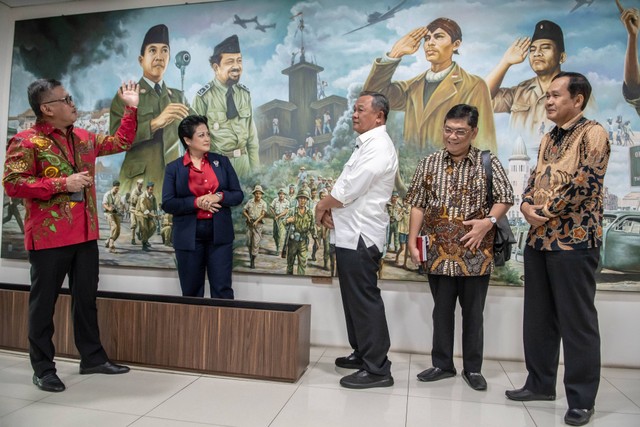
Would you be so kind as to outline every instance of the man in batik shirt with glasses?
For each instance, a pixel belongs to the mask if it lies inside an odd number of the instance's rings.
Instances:
[[[513,202],[513,191],[503,167],[495,155],[490,154],[493,179],[492,193],[494,204],[490,207],[487,195],[487,179],[480,150],[472,145],[478,133],[478,110],[471,105],[460,104],[451,108],[445,117],[443,131],[444,148],[423,159],[418,165],[405,201],[411,206],[408,246],[413,262],[424,266],[434,301],[432,367],[418,374],[418,380],[428,382],[456,376],[453,360],[455,314],[456,299],[461,303],[463,321],[463,378],[473,390],[486,390],[487,384],[481,373],[483,354],[483,311],[493,264],[493,244],[497,219],[506,214]],[[421,262],[416,241],[419,234],[428,236],[429,242],[426,262]]]

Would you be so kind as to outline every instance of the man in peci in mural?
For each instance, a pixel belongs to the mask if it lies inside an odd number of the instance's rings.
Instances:
[[[497,66],[487,75],[486,79],[492,98],[494,113],[510,113],[510,127],[514,130],[524,132],[523,137],[531,137],[536,135],[539,142],[540,129],[544,130],[544,124],[547,120],[545,106],[545,93],[552,80],[561,70],[561,65],[566,59],[563,31],[560,26],[550,20],[542,20],[536,24],[532,38],[524,37],[516,39],[506,51]],[[500,85],[511,66],[522,63],[528,55],[531,70],[537,75],[521,82],[516,86],[507,88]]]
[[[211,133],[211,151],[227,156],[241,181],[259,167],[259,142],[256,128],[253,118],[253,112],[250,92],[245,86],[239,83],[243,69],[242,56],[237,35],[232,35],[215,46],[213,53],[209,60],[215,74],[215,78],[198,91],[193,101],[193,108],[199,114],[207,117]]]
[[[426,26],[415,29],[397,41],[389,52],[374,61],[371,71],[364,85],[364,90],[381,92],[388,97],[391,110],[405,111],[404,128],[404,142],[430,153],[442,147],[441,134],[445,115],[453,105],[464,103],[476,106],[480,114],[478,141],[480,149],[488,149],[495,153],[497,149],[496,135],[490,96],[487,86],[482,78],[468,73],[453,60],[453,55],[457,54],[462,42],[462,31],[456,22],[448,18],[438,18]],[[416,53],[423,41],[426,59],[431,63],[431,69],[407,81],[391,81],[392,77],[404,56]]]
[[[138,126],[133,147],[125,155],[120,171],[121,193],[130,192],[135,185],[136,180],[141,179],[158,183],[157,191],[161,194],[165,165],[180,156],[179,149],[180,145],[177,133],[177,127],[181,120],[190,113],[184,95],[180,90],[168,87],[163,78],[170,61],[169,30],[166,25],[160,24],[150,28],[143,39],[138,60],[144,74],[139,81],[140,89],[140,103],[138,109]],[[110,130],[112,134],[119,126],[124,112],[124,105],[116,95],[111,103],[110,118]]]

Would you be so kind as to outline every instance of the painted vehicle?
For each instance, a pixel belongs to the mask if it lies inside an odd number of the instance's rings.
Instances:
[[[601,248],[601,257],[598,272],[602,269],[606,269],[623,272],[640,272],[640,211],[626,211],[618,210],[616,211],[605,211],[603,222],[603,244]]]

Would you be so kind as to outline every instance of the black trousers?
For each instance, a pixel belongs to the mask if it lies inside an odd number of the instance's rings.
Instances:
[[[367,248],[361,236],[356,250],[336,247],[336,259],[349,343],[354,350],[355,355],[362,359],[368,372],[379,375],[389,375],[391,364],[387,356],[390,346],[390,340],[384,305],[377,283],[377,276],[381,254],[375,245]]]
[[[58,295],[66,276],[69,275],[69,285],[72,301],[72,314],[75,344],[80,354],[82,365],[89,367],[105,363],[108,359],[100,340],[97,316],[96,298],[98,285],[99,261],[97,242],[93,241],[51,249],[29,251],[28,257],[31,265],[31,287],[29,299],[29,329],[28,333],[30,358],[35,374],[39,377],[56,372],[54,360],[55,350],[52,338],[54,331],[53,316]]]
[[[467,372],[481,372],[483,357],[483,315],[490,275],[480,276],[454,277],[428,274],[428,279],[434,302],[433,317],[433,329],[432,362],[433,366],[444,370],[455,371],[453,356],[456,300],[459,300],[462,312],[463,369]]]
[[[184,296],[191,296],[200,297],[204,296],[205,272],[208,278],[211,298],[234,299],[234,292],[232,288],[233,243],[214,245],[213,240],[213,220],[197,220],[195,250],[191,251],[175,249],[180,285]]]
[[[595,273],[599,259],[599,248],[580,250],[550,251],[538,251],[527,246],[524,253],[525,279],[524,317],[523,327],[525,358],[528,376],[524,387],[532,391],[547,394],[555,394],[557,371],[561,338],[563,346],[565,369],[564,382],[569,408],[591,409],[594,405],[600,378],[600,340],[597,313],[594,302],[596,288]]]

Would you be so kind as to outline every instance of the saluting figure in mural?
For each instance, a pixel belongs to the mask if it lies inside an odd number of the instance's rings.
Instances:
[[[559,25],[551,21],[543,20],[536,24],[532,38],[525,37],[516,39],[506,51],[498,64],[486,78],[493,101],[494,113],[510,113],[510,128],[526,132],[524,136],[532,136],[538,134],[544,134],[544,124],[546,119],[545,100],[545,93],[551,81],[561,70],[561,65],[566,59],[563,32]],[[523,62],[528,55],[531,68],[537,76],[520,82],[517,86],[506,88],[500,86],[508,70],[512,66]]]
[[[140,90],[140,101],[138,109],[138,125],[133,146],[126,154],[120,170],[121,191],[125,193],[130,191],[138,179],[160,183],[157,190],[161,192],[165,166],[169,162],[179,157],[179,141],[177,133],[177,127],[181,119],[190,113],[183,93],[177,89],[169,88],[164,81],[163,77],[170,60],[169,31],[166,25],[160,24],[150,28],[145,35],[138,60],[143,71],[143,77],[139,80]],[[112,134],[119,126],[124,113],[124,103],[116,95],[111,103],[110,118],[110,130]]]
[[[246,177],[259,166],[259,142],[253,116],[250,92],[245,86],[239,83],[243,71],[242,56],[237,35],[233,35],[224,40],[214,48],[213,54],[209,60],[216,77],[198,91],[193,101],[193,108],[199,114],[207,117],[211,134],[211,151],[227,156],[240,179]]]
[[[406,143],[432,152],[442,147],[441,136],[444,118],[449,109],[455,105],[464,103],[476,106],[480,113],[481,122],[478,126],[479,130],[478,139],[479,149],[488,149],[495,153],[497,149],[496,137],[489,91],[486,84],[482,78],[468,73],[453,61],[453,55],[457,54],[462,41],[462,31],[456,22],[448,18],[438,18],[426,26],[415,29],[396,42],[390,51],[381,58],[376,59],[364,86],[364,91],[374,91],[383,93],[389,100],[391,109],[405,111],[404,128],[404,139]],[[407,81],[390,81],[404,56],[415,54],[424,39],[425,58],[431,63],[431,69]]]

